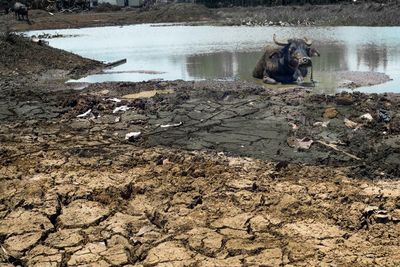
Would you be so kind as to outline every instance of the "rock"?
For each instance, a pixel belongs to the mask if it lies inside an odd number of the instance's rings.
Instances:
[[[273,249],[268,249],[264,250],[260,253],[254,256],[248,257],[244,260],[248,265],[255,266],[281,266],[282,264],[282,250],[279,248],[271,248]]]
[[[324,112],[323,117],[326,119],[331,119],[336,118],[339,113],[338,112],[336,109],[337,108],[330,107],[332,108],[327,108]]]
[[[70,204],[65,208],[63,208],[62,213],[59,217],[59,222],[65,227],[73,228],[87,226],[95,223],[99,221],[110,213],[109,209],[102,206],[100,203],[91,201],[81,200],[76,200]]]
[[[376,206],[368,206],[363,210],[363,214],[367,215],[371,215],[372,214],[377,210],[380,208]]]
[[[345,106],[348,105],[352,105],[354,102],[353,98],[350,94],[346,94],[346,95],[337,96],[335,100],[335,101],[337,105],[341,105]]]
[[[145,266],[148,265],[154,265],[162,263],[169,263],[170,266],[179,266],[181,262],[188,266],[192,260],[192,253],[183,247],[183,246],[176,242],[166,242],[160,244],[154,248],[150,249],[146,258],[143,262]]]
[[[373,217],[375,221],[375,222],[380,223],[385,223],[389,222],[389,217],[390,219],[389,215],[385,214],[374,214]]]
[[[346,127],[352,129],[357,129],[362,126],[360,125],[362,124],[359,124],[350,120],[346,118],[345,117],[344,122]]]

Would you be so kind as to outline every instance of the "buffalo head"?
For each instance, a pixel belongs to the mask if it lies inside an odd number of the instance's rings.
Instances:
[[[319,56],[319,52],[314,48],[311,47],[312,41],[306,38],[300,39],[279,40],[278,41],[274,33],[273,40],[280,48],[272,48],[268,47],[259,61],[253,71],[253,77],[263,79],[265,83],[275,83],[279,82],[283,83],[302,82],[308,71],[307,69],[312,66],[312,62],[311,57],[315,56]]]
[[[291,39],[283,41],[278,41],[274,33],[273,38],[275,44],[284,47],[274,53],[279,53],[278,57],[284,58],[285,62],[292,68],[297,68],[302,66],[305,67],[310,67],[312,64],[311,57],[320,55],[318,51],[314,48],[311,49],[312,41],[306,38],[300,39]],[[275,54],[270,56],[276,56]]]

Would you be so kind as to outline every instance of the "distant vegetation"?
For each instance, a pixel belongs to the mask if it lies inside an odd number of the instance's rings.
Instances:
[[[268,6],[291,5],[302,5],[309,4],[313,5],[326,4],[355,3],[363,3],[367,2],[382,3],[394,3],[398,0],[355,0],[357,1],[351,0],[222,0],[218,1],[212,0],[197,0],[193,2],[200,4],[203,4],[209,7],[218,7],[241,6],[261,6],[259,5]]]

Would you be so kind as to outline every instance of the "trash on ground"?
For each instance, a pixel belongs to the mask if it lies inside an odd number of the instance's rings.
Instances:
[[[356,130],[362,126],[361,124],[357,123],[346,118],[345,117],[344,122],[346,127],[352,129]]]
[[[124,112],[130,109],[128,106],[124,105],[125,106],[116,107],[113,111],[113,113],[116,113],[120,111]]]
[[[82,118],[90,115],[92,110],[93,109],[89,109],[89,110],[81,114],[77,115],[77,118]]]
[[[290,122],[288,123],[292,128],[294,130],[298,130],[299,128],[299,126],[294,123]]]
[[[301,139],[298,139],[294,137],[290,137],[287,139],[287,143],[290,147],[294,148],[303,149],[309,150],[311,146],[314,141],[306,137]]]
[[[391,118],[388,111],[382,109],[378,111],[378,115],[379,121],[382,121],[386,123],[390,122]]]
[[[329,119],[328,121],[320,122],[316,122],[312,125],[315,126],[320,126],[325,128],[328,127],[328,126],[330,122]]]
[[[336,144],[330,144],[323,141],[316,141],[316,142],[325,146],[331,148],[336,151],[340,152],[353,159],[360,160],[362,159],[358,157],[345,151],[338,148]]]
[[[116,98],[111,98],[107,100],[114,102],[119,103],[123,100]]]
[[[114,121],[117,123],[118,122],[120,122],[121,117],[116,117]]]
[[[174,127],[178,127],[182,125],[184,123],[180,122],[178,123],[172,124],[160,125],[160,128],[165,128]]]
[[[130,132],[125,135],[125,140],[131,141],[135,141],[136,140],[141,136],[141,132]]]
[[[367,120],[369,122],[373,121],[373,118],[371,114],[367,113],[362,115],[361,114],[360,119]]]

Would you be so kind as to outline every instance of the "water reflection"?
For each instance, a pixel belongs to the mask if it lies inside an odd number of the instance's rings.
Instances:
[[[390,27],[373,28],[365,27],[319,27],[315,28],[245,27],[180,26],[152,27],[146,25],[135,25],[123,27],[111,27],[45,31],[50,34],[58,33],[80,36],[54,39],[49,40],[52,46],[74,52],[83,56],[104,61],[112,61],[127,57],[128,63],[113,69],[113,73],[89,76],[78,81],[87,82],[116,81],[138,81],[154,79],[172,80],[176,79],[193,80],[211,79],[240,80],[254,80],[251,76],[251,72],[262,53],[264,45],[271,44],[272,34],[277,33],[282,38],[299,37],[306,36],[315,40],[314,45],[320,51],[321,57],[313,59],[314,71],[314,78],[320,82],[315,90],[327,93],[334,93],[337,89],[337,81],[335,72],[348,70],[353,71],[372,71],[385,72],[395,80],[385,84],[362,89],[369,92],[400,91],[400,27]],[[28,33],[33,34],[43,33],[41,31]],[[118,36],[124,36],[124,41]]]

